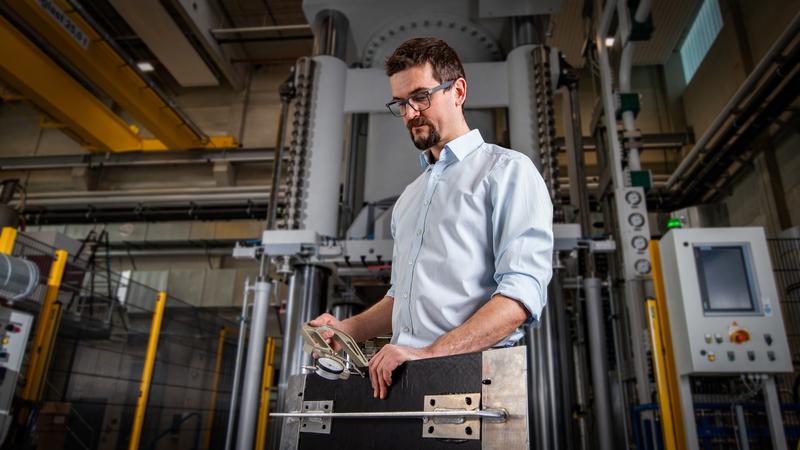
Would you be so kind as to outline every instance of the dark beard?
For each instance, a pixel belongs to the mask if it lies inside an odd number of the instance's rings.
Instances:
[[[410,136],[415,146],[420,150],[427,150],[440,142],[441,137],[431,122],[419,115],[418,117],[408,122],[407,127],[410,133]],[[415,127],[424,125],[429,127],[429,135],[425,138],[415,136],[412,129]]]

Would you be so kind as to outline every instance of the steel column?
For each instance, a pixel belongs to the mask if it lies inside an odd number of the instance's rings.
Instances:
[[[134,421],[131,432],[131,439],[129,443],[129,450],[138,450],[146,411],[158,347],[161,328],[167,297],[166,292],[161,291],[158,295],[155,305],[145,360],[134,419]]]
[[[256,427],[258,409],[260,398],[260,383],[262,379],[263,361],[265,354],[265,340],[271,290],[271,283],[264,281],[257,281],[253,288],[255,294],[254,297],[250,335],[248,341],[247,357],[243,383],[242,400],[236,446],[236,450],[252,450]]]
[[[603,311],[602,304],[601,280],[597,278],[586,278],[583,282],[585,295],[587,318],[587,325],[589,336],[591,372],[592,378],[592,389],[594,396],[594,409],[595,427],[598,443],[598,449],[603,450],[610,450],[614,449],[612,420],[611,415],[607,361],[606,340],[604,329]]]
[[[51,266],[46,293],[37,319],[34,337],[26,375],[26,383],[22,393],[22,399],[36,401],[40,399],[40,394],[43,388],[51,346],[51,337],[58,325],[59,312],[56,303],[68,257],[67,250],[56,250],[54,262]]]
[[[13,249],[17,234],[16,228],[10,227],[4,227],[2,230],[2,234],[0,234],[0,253],[7,255],[11,255]]]
[[[234,428],[238,410],[239,395],[240,389],[241,370],[244,353],[245,343],[247,332],[248,315],[249,277],[245,283],[242,302],[242,310],[239,319],[240,324],[235,361],[233,384],[231,394],[231,401],[228,419],[225,442],[225,450],[229,450],[232,448]]]
[[[213,428],[214,422],[220,377],[225,340],[228,328],[222,327],[219,333],[213,378],[212,385],[212,391],[210,400],[209,413],[206,422],[207,422],[204,440],[204,448],[210,449]]]

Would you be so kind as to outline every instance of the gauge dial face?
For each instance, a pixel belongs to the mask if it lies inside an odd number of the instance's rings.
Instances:
[[[650,273],[651,269],[651,267],[650,262],[644,259],[639,259],[641,260],[636,261],[634,268],[635,268],[636,272],[642,275],[644,275]]]
[[[633,247],[637,250],[641,251],[646,249],[648,245],[648,242],[646,238],[642,236],[636,236],[632,239],[631,243]]]
[[[638,205],[642,200],[642,195],[637,191],[630,191],[625,194],[625,199],[628,204],[633,205]]]
[[[630,225],[638,228],[643,226],[645,222],[645,219],[643,215],[639,213],[633,213],[628,217],[628,221]]]
[[[325,357],[319,357],[317,361],[318,366],[326,371],[333,373],[340,373],[344,371],[344,366],[338,361],[334,359]]]

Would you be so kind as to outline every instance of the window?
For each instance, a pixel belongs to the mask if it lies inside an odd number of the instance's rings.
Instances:
[[[704,0],[698,13],[690,27],[687,35],[679,50],[684,72],[685,81],[688,84],[721,30],[723,22],[719,5],[718,0]]]

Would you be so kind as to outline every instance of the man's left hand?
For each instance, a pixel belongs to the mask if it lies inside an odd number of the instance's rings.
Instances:
[[[370,360],[369,365],[370,380],[374,391],[373,394],[375,398],[385,399],[387,395],[389,387],[392,381],[392,371],[406,361],[429,358],[433,356],[432,352],[426,348],[414,348],[395,345],[391,344],[387,344]]]

